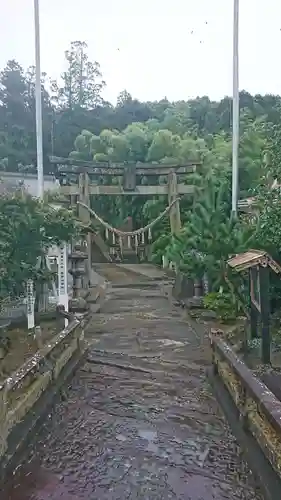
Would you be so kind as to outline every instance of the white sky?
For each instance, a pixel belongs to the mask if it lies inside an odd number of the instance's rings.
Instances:
[[[44,0],[40,0],[41,40],[41,66],[51,77],[57,77],[64,68],[64,52],[71,41],[82,40],[88,42],[90,58],[99,61],[107,86],[104,97],[114,102],[119,92],[126,88],[133,96],[143,100],[154,100],[167,96],[170,100],[185,99],[199,95],[208,95],[212,98],[220,98],[232,92],[232,24],[233,0]],[[281,37],[281,0],[240,0],[240,87],[254,93],[272,93],[281,94],[281,66],[280,59]],[[1,7],[0,26],[0,69],[4,66],[7,60],[14,58],[25,67],[34,63],[34,45],[33,0],[0,0]]]

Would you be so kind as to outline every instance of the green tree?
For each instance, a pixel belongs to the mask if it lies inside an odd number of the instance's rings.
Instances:
[[[71,212],[63,208],[59,209],[55,209],[46,201],[42,202],[27,195],[22,196],[21,192],[12,195],[8,194],[0,197],[0,252],[2,264],[0,270],[0,294],[3,296],[8,293],[18,294],[23,292],[26,280],[30,278],[36,280],[44,278],[41,271],[37,270],[36,265],[38,257],[44,256],[49,247],[55,244],[59,244],[63,241],[68,242],[77,234],[80,226],[73,216]]]
[[[153,246],[154,257],[158,260],[164,255],[177,264],[177,267],[191,277],[197,279],[207,275],[211,289],[218,291],[221,285],[227,289],[226,274],[226,260],[232,255],[247,250],[256,240],[256,228],[243,222],[231,216],[230,193],[230,185],[226,178],[219,183],[210,175],[199,180],[192,208],[188,211],[185,223],[180,234],[176,236],[161,235]]]
[[[35,67],[30,67],[25,73],[21,66],[15,61],[8,61],[7,65],[0,74],[0,158],[7,158],[7,170],[14,171],[27,166],[35,171],[36,151],[35,102]],[[47,83],[45,74],[43,72],[42,77],[43,126],[43,134],[45,157],[45,164],[47,159],[49,140],[49,133],[51,125],[51,120],[52,110],[49,95],[46,89]]]
[[[88,109],[92,109],[102,102],[101,93],[105,85],[101,72],[99,63],[90,61],[87,52],[87,46],[86,42],[78,41],[71,42],[70,48],[65,53],[65,57],[67,64],[67,69],[62,75],[62,80],[63,84],[60,88],[55,82],[53,86],[53,92],[57,93],[58,103],[64,108],[72,110],[77,106]]]
[[[147,154],[147,161],[156,162],[162,161],[166,158],[172,161],[177,158],[178,152],[180,145],[180,138],[178,135],[174,135],[171,131],[167,130],[160,130],[155,132],[151,144],[148,149]]]

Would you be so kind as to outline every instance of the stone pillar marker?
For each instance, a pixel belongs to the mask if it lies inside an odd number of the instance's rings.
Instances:
[[[33,329],[35,326],[35,316],[34,309],[35,305],[34,288],[33,280],[29,279],[30,280],[27,280],[26,288],[27,298],[27,316],[28,330]]]
[[[68,261],[67,246],[64,242],[60,247],[59,255],[58,270],[58,277],[59,299],[59,304],[64,306],[66,313],[69,309],[68,286]],[[68,321],[69,320],[65,319],[65,328],[68,324]]]

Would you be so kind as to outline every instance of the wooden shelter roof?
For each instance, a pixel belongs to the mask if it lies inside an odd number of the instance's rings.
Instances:
[[[281,267],[268,253],[264,251],[252,249],[246,252],[238,254],[227,261],[227,263],[230,267],[238,272],[240,272],[253,267],[260,265],[264,267],[268,266],[277,274],[281,273]]]

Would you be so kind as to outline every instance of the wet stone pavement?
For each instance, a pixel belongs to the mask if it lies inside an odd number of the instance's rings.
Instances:
[[[134,499],[239,500],[262,500],[249,471],[209,389],[205,374],[206,366],[210,363],[208,343],[204,332],[188,323],[182,310],[171,305],[155,281],[155,285],[141,277],[139,287],[130,287],[130,283],[137,278],[116,272],[115,287],[108,290],[108,300],[89,328],[88,337],[92,343],[84,365],[78,370],[62,398],[49,415],[35,442],[30,448],[24,465],[18,469],[1,494],[1,500],[118,500]],[[118,289],[118,279],[124,285]]]

